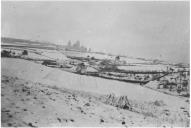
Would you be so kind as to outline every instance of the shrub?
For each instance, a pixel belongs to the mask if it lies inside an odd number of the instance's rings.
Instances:
[[[156,100],[154,103],[154,105],[159,106],[164,106],[167,105],[163,102],[165,101],[160,100]]]
[[[9,51],[3,50],[1,53],[1,57],[10,57],[11,56],[11,52]]]
[[[127,97],[128,96],[124,96],[116,97],[115,94],[112,93],[112,94],[107,95],[103,100],[104,103],[117,107],[124,109],[131,110],[132,110],[132,106],[131,106]]]
[[[22,53],[22,55],[28,55],[28,51],[26,50],[25,49]]]
[[[143,115],[146,117],[155,117],[155,115],[151,112],[143,112]]]

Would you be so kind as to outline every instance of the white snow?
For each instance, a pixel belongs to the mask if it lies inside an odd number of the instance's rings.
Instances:
[[[118,66],[119,69],[127,70],[138,71],[166,71],[167,67],[167,66],[161,64],[159,65],[151,65],[137,64],[138,65],[130,66]]]
[[[65,56],[63,53],[62,53],[55,50],[44,50],[44,52],[43,50],[41,54],[50,58],[60,60],[67,60],[66,54]]]
[[[172,107],[178,107],[182,104],[184,104],[184,100],[180,98],[168,95],[146,88],[140,86],[135,84],[116,81],[114,80],[110,80],[83,75],[79,75],[59,70],[59,69],[50,68],[48,67],[24,60],[16,59],[4,59],[3,57],[2,62],[2,73],[7,75],[16,76],[24,79],[31,80],[37,82],[45,83],[51,85],[55,85],[59,87],[65,87],[70,89],[87,91],[88,92],[93,92],[101,94],[105,94],[114,93],[117,95],[126,95],[129,97],[128,98],[136,100],[141,102],[148,101],[162,100],[166,103]]]
[[[184,108],[187,112],[189,108],[189,104],[185,101],[186,99],[165,94],[134,84],[105,79],[82,75],[79,75],[71,73],[54,68],[47,67],[30,61],[20,59],[6,58],[2,58],[2,75],[3,83],[2,81],[3,97],[3,120],[4,126],[8,125],[8,122],[15,123],[22,123],[17,126],[23,125],[22,126],[28,125],[30,121],[33,125],[40,126],[82,126],[122,126],[121,123],[124,119],[128,126],[161,126],[165,125],[170,126],[187,126],[188,118],[180,108]],[[123,95],[127,96],[130,100],[143,105],[143,110],[147,107],[148,113],[137,113],[126,110],[119,109],[109,105],[104,104],[97,100],[93,99],[92,95],[97,94],[108,94],[113,93],[118,96]],[[148,102],[154,102],[157,101],[162,101],[166,106],[158,106],[148,105]],[[9,109],[12,116],[12,121],[6,114],[6,109]],[[168,110],[170,114],[167,118],[163,110]],[[151,113],[157,115],[157,118],[147,116]],[[91,103],[88,108],[83,105],[87,103]],[[100,119],[104,119],[105,123],[100,123]],[[149,87],[156,83],[151,81]],[[27,109],[27,111],[23,111],[23,107]],[[78,94],[73,90],[77,90]],[[74,118],[74,122],[70,120]],[[23,92],[23,89],[28,90]],[[67,122],[64,120],[67,119]]]

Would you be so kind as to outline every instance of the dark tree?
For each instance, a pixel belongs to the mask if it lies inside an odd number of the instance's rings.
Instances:
[[[25,49],[22,53],[22,55],[28,55],[28,51],[26,50]]]

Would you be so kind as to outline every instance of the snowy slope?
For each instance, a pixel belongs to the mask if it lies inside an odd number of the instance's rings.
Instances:
[[[135,84],[116,81],[114,80],[110,80],[99,78],[88,76],[83,75],[79,75],[63,71],[62,71],[58,69],[51,68],[31,62],[23,60],[17,59],[3,59],[2,62],[2,73],[5,74],[13,76],[17,76],[25,79],[30,80],[37,82],[40,82],[52,85],[56,85],[59,87],[64,87],[72,89],[93,92],[101,94],[105,94],[114,93],[117,95],[127,95],[130,99],[134,99],[138,101],[149,101],[162,100],[166,103],[167,103],[172,107],[176,107],[185,102],[180,98],[171,96],[154,91]],[[175,102],[169,102],[169,100],[173,101]]]
[[[27,108],[28,112],[22,112],[22,116],[19,114],[15,114],[17,120],[26,122],[33,121],[32,124],[35,124],[35,120],[39,126],[44,126],[47,124],[51,124],[51,126],[84,126],[85,123],[87,127],[88,126],[121,126],[122,119],[115,118],[118,117],[126,118],[127,124],[131,124],[128,121],[132,120],[135,125],[130,126],[160,126],[167,123],[169,127],[169,122],[173,126],[186,126],[187,124],[188,118],[184,111],[188,112],[189,108],[188,102],[184,102],[188,99],[168,95],[139,86],[139,85],[110,80],[88,76],[74,74],[54,68],[50,68],[33,62],[19,59],[2,58],[2,75],[4,80],[3,84],[3,89],[6,89],[3,92],[4,97],[3,106],[4,109],[9,108],[13,113],[20,112],[20,108],[14,109],[17,106]],[[113,93],[117,95],[125,95],[131,100],[140,104],[148,104],[148,102],[162,101],[165,105],[163,106],[157,106],[151,107],[151,113],[150,112],[143,114],[137,114],[133,112],[119,110],[111,106],[106,105],[101,105],[101,102],[92,101],[90,109],[84,109],[83,105],[93,96],[89,96],[85,99],[81,98],[78,94],[76,100],[69,100],[65,98],[70,94],[74,94],[74,90],[81,91],[92,94],[100,95]],[[61,117],[67,118],[68,122],[65,121],[62,125],[58,123],[60,119],[57,119],[57,117]],[[65,90],[64,93],[56,92],[48,88],[57,88]],[[27,94],[19,91],[23,91],[23,87],[28,89]],[[100,119],[104,118],[105,124],[100,124]],[[153,118],[150,114],[157,114],[157,118]],[[40,100],[36,100],[32,99],[35,95]],[[15,82],[14,83],[15,79],[21,81],[19,82]],[[64,89],[68,89],[72,90],[68,92]],[[86,115],[83,114],[82,109],[85,113],[89,113]],[[75,123],[71,121],[71,119],[75,119]],[[44,91],[39,93],[39,90],[43,90]],[[53,103],[52,99],[57,100]],[[166,117],[165,115],[167,110],[168,112]],[[93,112],[95,116],[91,117]],[[13,108],[10,106],[14,103]],[[6,114],[6,109],[3,113]],[[28,115],[29,112],[33,113]],[[9,76],[7,78],[3,76]],[[28,92],[30,94],[27,97]],[[25,124],[26,126],[31,124]],[[37,109],[33,108],[40,107]],[[84,122],[89,122],[89,124]],[[60,120],[63,121],[63,118]],[[41,94],[43,93],[47,95]],[[5,117],[10,115],[6,115]]]

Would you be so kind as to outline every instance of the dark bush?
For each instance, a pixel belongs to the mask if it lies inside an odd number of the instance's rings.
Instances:
[[[3,50],[1,53],[1,57],[10,57],[11,55],[11,51],[9,51]]]
[[[22,53],[22,55],[28,55],[28,51],[26,50],[25,49]]]

